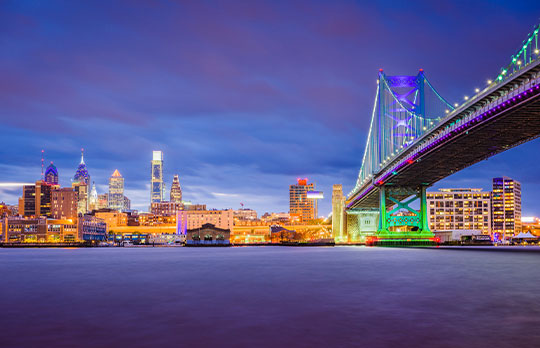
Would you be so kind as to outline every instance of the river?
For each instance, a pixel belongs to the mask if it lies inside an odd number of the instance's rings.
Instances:
[[[179,347],[227,346],[244,347],[317,347],[340,346],[384,347],[510,347],[540,345],[540,253],[348,247],[237,247],[233,248],[92,248],[70,249],[0,249],[0,347]]]

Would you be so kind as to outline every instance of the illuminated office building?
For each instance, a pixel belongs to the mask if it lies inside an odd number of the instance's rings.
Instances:
[[[75,191],[77,194],[78,201],[77,206],[77,214],[86,214],[88,211],[89,204],[88,199],[89,195],[88,188],[89,188],[87,184],[83,181],[81,182],[74,182],[72,183],[72,187]]]
[[[84,150],[81,150],[81,160],[72,181],[74,183],[83,183],[87,185],[91,184],[90,183],[90,176],[85,163],[84,160]]]
[[[68,219],[75,220],[77,216],[78,199],[77,192],[72,188],[57,188],[52,191],[52,203],[51,214],[52,218],[57,219]]]
[[[347,237],[344,232],[345,228],[344,223],[344,214],[345,197],[343,194],[342,185],[335,184],[337,185],[333,185],[332,202],[332,228],[333,236],[336,241],[346,241]]]
[[[45,172],[44,179],[44,181],[52,185],[58,185],[58,173],[57,168],[53,165],[52,161],[49,166],[47,168]]]
[[[123,198],[124,206],[124,211],[131,210],[131,201],[128,197],[124,196]]]
[[[315,183],[307,183],[308,179],[307,178],[303,179],[299,178],[298,177],[296,185],[290,185],[290,211],[289,211],[291,218],[296,217],[300,218],[300,221],[306,222],[310,220],[316,219],[318,217],[317,206],[317,200],[307,198],[307,192],[315,190]]]
[[[426,196],[429,213],[429,226],[431,231],[470,230],[477,230],[483,232],[481,233],[491,235],[491,192],[482,191],[481,189],[469,188],[457,188],[455,189],[440,189],[439,192],[428,192]]]
[[[173,181],[171,186],[170,195],[170,202],[182,203],[182,193],[178,175],[174,175]]]
[[[492,179],[493,188],[492,211],[493,218],[492,229],[494,235],[500,239],[504,239],[520,233],[522,230],[521,213],[521,183],[508,177],[500,177]]]
[[[108,204],[108,208],[116,210],[121,211],[125,209],[124,195],[124,179],[121,175],[118,170],[115,170],[111,177],[109,179],[109,187]]]
[[[89,211],[97,210],[98,208],[98,196],[96,187],[95,182],[93,182],[91,191],[88,199]]]
[[[97,203],[96,210],[108,208],[108,194],[106,193],[102,194],[99,194]]]
[[[151,163],[151,203],[160,203],[163,199],[164,193],[163,170],[163,155],[162,151],[153,151],[153,157]]]
[[[44,181],[36,181],[35,185],[23,185],[23,195],[19,201],[19,212],[24,216],[33,216],[35,217],[44,216],[51,217],[51,211],[52,189],[59,187],[56,185],[52,185]]]

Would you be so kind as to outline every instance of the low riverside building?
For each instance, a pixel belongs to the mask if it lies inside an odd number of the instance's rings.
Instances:
[[[3,220],[2,227],[2,239],[4,243],[45,243],[47,240],[47,221],[45,217],[33,218],[28,218],[17,216],[12,217],[7,217]]]
[[[108,236],[107,229],[107,225],[104,220],[91,215],[84,215],[78,218],[78,241],[103,241],[107,240]]]
[[[194,229],[202,227],[205,224],[211,224],[220,229],[225,229],[230,231],[233,227],[234,221],[233,214],[233,210],[205,210],[201,211],[191,210],[177,211],[177,234],[186,234],[188,229]]]
[[[216,227],[214,224],[207,223],[198,228],[188,229],[186,232],[186,244],[191,245],[225,245],[230,244],[230,229],[224,229]]]
[[[27,218],[16,216],[14,217],[8,217],[2,220],[1,228],[2,236],[1,240],[6,243],[51,243],[74,242],[80,241],[78,237],[78,228],[77,223],[72,220],[58,219],[47,219],[43,217],[37,218]]]
[[[118,226],[127,226],[128,218],[128,214],[126,213],[113,210],[109,209],[99,210],[94,212],[95,217],[102,219],[106,222],[108,229],[109,230]]]
[[[70,242],[76,242],[78,233],[77,228],[77,223],[72,220],[60,219],[47,219],[47,242],[51,243]]]

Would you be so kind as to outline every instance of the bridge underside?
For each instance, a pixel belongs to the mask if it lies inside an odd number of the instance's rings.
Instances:
[[[491,122],[482,122],[455,136],[450,140],[432,149],[421,157],[412,165],[405,167],[396,175],[390,178],[385,182],[384,186],[407,187],[418,187],[432,184],[478,162],[540,136],[540,94],[537,90],[527,98],[523,98],[522,102],[490,116]],[[373,189],[360,199],[355,202],[350,208],[380,207],[379,189]],[[386,204],[392,205],[393,201],[387,200]],[[400,199],[404,199],[408,196],[401,196]]]

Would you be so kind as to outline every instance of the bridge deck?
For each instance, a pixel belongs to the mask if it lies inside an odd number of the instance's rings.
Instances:
[[[496,88],[479,95],[475,101],[457,110],[453,116],[442,122],[440,126],[416,142],[415,146],[399,156],[374,178],[373,182],[366,185],[350,197],[347,202],[348,208],[375,207],[379,206],[379,197],[377,188],[381,179],[385,185],[412,187],[424,184],[430,185],[458,171],[506,150],[540,136],[540,62],[537,62]],[[456,120],[467,121],[449,127]],[[402,163],[408,158],[414,158],[410,163]]]

